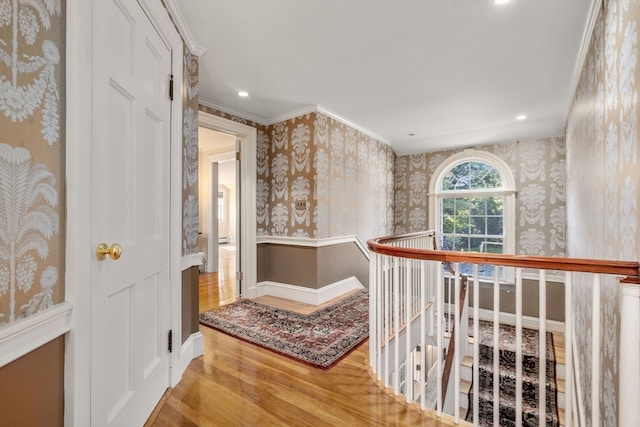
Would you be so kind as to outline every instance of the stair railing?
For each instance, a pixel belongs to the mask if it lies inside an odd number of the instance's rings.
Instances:
[[[515,415],[531,410],[529,402],[533,390],[527,389],[528,399],[523,402],[523,330],[530,328],[538,329],[539,354],[545,355],[553,351],[547,348],[547,330],[564,333],[566,369],[564,425],[571,426],[581,404],[574,395],[575,390],[584,388],[583,384],[573,384],[573,370],[591,378],[590,402],[600,402],[600,391],[603,379],[600,374],[600,285],[619,286],[622,300],[620,307],[620,329],[633,335],[631,339],[620,340],[620,395],[628,397],[640,393],[640,383],[633,380],[640,376],[638,342],[640,335],[637,326],[640,316],[637,302],[640,297],[640,266],[638,262],[445,251],[434,249],[435,232],[425,232],[373,239],[367,243],[372,252],[370,272],[370,361],[372,372],[397,395],[403,394],[408,402],[417,401],[425,411],[432,407],[427,396],[430,388],[435,389],[437,416],[443,416],[445,393],[442,357],[445,341],[443,326],[445,310],[443,294],[444,275],[441,263],[452,263],[454,271],[473,270],[467,286],[463,286],[459,273],[455,278],[456,295],[460,295],[461,288],[471,286],[473,293],[473,326],[472,411],[467,418],[477,426],[481,415],[492,417],[494,425],[501,425],[500,397],[503,392],[498,375],[500,331],[503,327],[511,328],[515,337]],[[578,325],[592,332],[590,348],[580,348],[581,353],[589,352],[592,362],[590,369],[579,365],[580,358],[574,357],[573,286],[591,290],[593,304],[591,325]],[[492,414],[486,414],[487,406],[480,407],[479,392],[480,337],[479,328],[480,321],[491,322],[492,336],[484,335],[483,340],[493,343],[493,374],[492,381]],[[547,289],[553,280],[548,280],[547,275],[562,281],[564,301],[564,322],[553,322],[547,315]],[[492,307],[501,307],[501,299],[505,297],[505,282],[500,272],[509,268],[514,270],[515,282],[507,285],[515,292],[514,311],[510,313],[480,307],[480,287],[485,292],[484,299],[493,295]],[[558,419],[559,413],[550,413],[545,403],[547,394],[546,356],[539,359],[539,387],[533,394],[539,398],[533,410],[539,419]],[[457,424],[463,416],[459,407],[460,384],[458,375],[461,338],[459,333],[449,339],[454,347],[447,351],[447,357],[453,357],[455,405],[450,414]],[[638,419],[640,408],[629,399],[620,398],[616,416],[620,421]],[[539,311],[535,316],[523,317],[523,290],[534,288],[538,296]],[[412,367],[424,365],[424,357],[415,360],[416,349],[427,350],[428,346],[434,348],[436,354],[435,375]],[[593,426],[600,423],[600,407],[595,403],[587,414]],[[480,266],[493,266],[493,277],[489,279],[479,276]],[[455,312],[459,318],[467,299],[454,298]],[[522,426],[523,415],[516,415],[514,425]],[[414,379],[414,371],[422,372]]]

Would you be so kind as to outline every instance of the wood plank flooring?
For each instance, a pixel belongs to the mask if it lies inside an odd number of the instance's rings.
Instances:
[[[151,427],[178,426],[422,426],[454,426],[453,420],[448,418],[437,419],[433,411],[422,411],[414,404],[408,406],[399,401],[373,381],[368,370],[368,340],[361,345],[330,370],[314,368],[251,344],[238,340],[202,325],[200,329],[204,337],[205,355],[192,361],[179,384],[167,392],[145,425]],[[235,300],[235,284],[224,278],[218,282],[217,274],[200,274],[200,309],[204,311]]]

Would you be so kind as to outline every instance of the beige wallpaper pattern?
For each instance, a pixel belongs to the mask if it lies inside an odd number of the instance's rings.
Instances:
[[[198,58],[191,53],[185,44],[184,48],[182,93],[183,99],[183,176],[182,180],[183,186],[182,200],[183,208],[183,226],[182,252],[183,256],[199,252],[199,208],[198,185]]]
[[[256,188],[257,208],[257,236],[276,236],[322,238],[356,235],[363,241],[373,237],[391,234],[393,227],[393,173],[395,154],[389,146],[325,114],[313,112],[281,122],[265,126],[201,104],[200,110],[257,128],[257,184]],[[296,209],[296,201],[302,201],[305,208]]]
[[[495,154],[506,162],[511,169],[517,186],[516,213],[516,254],[528,255],[563,256],[565,251],[565,145],[563,136],[537,140],[518,141],[474,147]],[[435,170],[444,160],[462,149],[403,156],[397,158],[395,166],[395,213],[394,233],[403,233],[426,230],[429,226],[428,209],[428,186]]]
[[[65,102],[65,1],[50,0],[45,2],[0,1],[0,328],[64,301],[65,227]]]
[[[640,78],[638,64],[638,25],[640,18],[640,3],[636,1],[612,0],[604,2],[595,28],[569,116],[566,135],[568,164],[567,179],[568,255],[575,257],[640,260],[640,248],[637,243],[640,239],[638,202],[640,178],[638,146],[639,137],[638,120],[638,82]],[[600,339],[602,347],[600,365],[602,380],[600,388],[601,402],[592,402],[590,393],[581,393],[588,419],[593,405],[600,405],[601,426],[617,426],[618,377],[625,374],[618,367],[620,335],[619,298],[616,279],[601,284]],[[590,325],[592,317],[592,286],[576,275],[573,288],[574,325]],[[591,390],[591,328],[575,328],[582,390]]]
[[[304,116],[295,118],[269,126],[268,138],[258,148],[258,165],[263,165],[258,174],[258,212],[266,213],[258,217],[259,234],[265,235],[322,238],[356,235],[363,241],[373,237],[390,234],[393,222],[393,171],[395,154],[389,146],[333,118],[321,113],[310,113]],[[302,201],[306,209],[298,209],[294,201]]]

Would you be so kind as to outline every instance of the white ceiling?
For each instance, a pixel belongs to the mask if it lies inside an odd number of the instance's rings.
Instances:
[[[573,94],[585,33],[598,0],[514,0],[504,5],[494,5],[492,0],[173,0],[181,13],[189,42],[207,50],[200,59],[199,80],[201,101],[264,123],[271,123],[287,115],[316,106],[343,118],[393,146],[398,155],[456,147],[521,139],[563,135],[566,117]],[[238,98],[238,90],[249,91],[249,98]],[[517,121],[515,116],[526,113],[527,120]]]

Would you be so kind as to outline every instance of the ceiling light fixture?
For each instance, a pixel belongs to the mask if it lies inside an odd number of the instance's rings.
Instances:
[[[516,115],[516,120],[524,120],[528,117],[526,115],[522,114],[517,116]]]
[[[238,94],[238,96],[243,97],[248,97],[248,92],[244,91],[239,91]]]
[[[508,3],[511,0],[494,0],[494,4],[496,5],[500,5]]]

